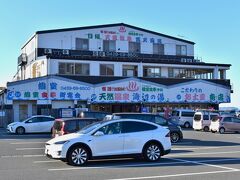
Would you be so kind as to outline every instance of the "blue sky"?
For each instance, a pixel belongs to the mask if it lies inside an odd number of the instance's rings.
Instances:
[[[123,0],[119,1],[107,0],[87,0],[89,1],[80,0],[0,0],[1,4],[0,9],[0,83],[2,87],[7,81],[11,81],[17,69],[17,58],[20,54],[20,48],[35,31],[60,28],[76,27],[92,25],[115,23],[122,22],[166,34],[190,40],[195,42],[195,56],[201,57],[205,62],[212,63],[223,63],[232,64],[231,68],[227,73],[227,78],[231,79],[233,86],[234,92],[231,97],[232,103],[223,105],[240,107],[240,59],[240,48],[239,44],[240,40],[240,1],[236,0],[203,0],[199,1],[187,0],[150,0],[144,1],[138,0]]]

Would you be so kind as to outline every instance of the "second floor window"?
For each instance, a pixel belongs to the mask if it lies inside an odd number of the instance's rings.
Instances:
[[[173,78],[174,76],[174,69],[172,68],[168,68],[168,76],[169,78]]]
[[[143,76],[146,77],[161,77],[161,68],[159,67],[144,67],[143,72]]]
[[[103,40],[103,51],[108,52],[115,52],[116,50],[116,41],[110,40]]]
[[[75,74],[78,75],[89,75],[90,74],[89,71],[90,67],[89,69],[89,64],[84,64],[76,63],[75,66]]]
[[[162,55],[164,55],[164,45],[162,44],[154,43],[153,46],[153,54]]]
[[[89,40],[87,39],[80,38],[76,38],[76,50],[89,50]]]
[[[213,77],[213,69],[201,69],[197,68],[199,69],[187,68],[168,68],[168,77],[171,78],[180,78],[197,79],[212,79]]]
[[[59,63],[59,74],[66,75],[89,75],[89,64],[77,63]]]
[[[73,75],[74,73],[74,63],[59,63],[59,74]]]
[[[140,53],[141,49],[139,48],[141,48],[140,43],[141,42],[129,42],[129,52],[132,53]]]
[[[185,45],[176,45],[176,55],[179,56],[187,56],[187,46]]]
[[[100,75],[103,76],[113,76],[114,74],[114,65],[112,64],[100,64]]]
[[[137,66],[133,65],[123,65],[123,70],[122,68],[123,72],[123,76],[130,77],[137,77],[138,73],[138,69]]]

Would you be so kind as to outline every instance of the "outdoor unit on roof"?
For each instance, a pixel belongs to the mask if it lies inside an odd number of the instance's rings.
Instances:
[[[69,50],[65,49],[63,51],[63,55],[69,55]]]
[[[98,56],[98,51],[93,51],[93,56]]]
[[[52,49],[44,49],[44,54],[52,54]]]
[[[100,51],[99,50],[98,55],[104,57],[105,56],[105,52]]]
[[[27,62],[27,55],[28,54],[24,53],[22,55],[22,62],[26,62],[25,63]]]

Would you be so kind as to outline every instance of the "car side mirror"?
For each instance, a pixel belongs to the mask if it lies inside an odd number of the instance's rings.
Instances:
[[[97,131],[94,135],[95,136],[103,136],[105,134],[101,131]]]

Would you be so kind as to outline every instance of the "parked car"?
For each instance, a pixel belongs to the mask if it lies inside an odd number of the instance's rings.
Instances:
[[[18,122],[14,122],[8,125],[7,127],[7,131],[11,133],[21,134],[28,133],[51,133],[53,124],[55,119],[54,117],[41,115],[35,115],[37,116],[33,116],[25,120]]]
[[[222,115],[233,116],[237,116],[236,112],[238,112],[233,110],[231,111],[220,111],[219,114]]]
[[[76,133],[72,133],[54,138],[47,142],[45,146],[45,154],[50,157],[58,159],[62,159],[66,160],[69,164],[73,165],[78,166],[85,164],[90,159],[113,157],[126,157],[140,155],[144,157],[148,161],[158,161],[160,157],[169,153],[171,149],[171,145],[170,136],[169,130],[158,125],[150,122],[138,120],[132,120],[123,119],[119,120],[111,120],[98,122],[90,125],[84,128]]]
[[[106,115],[103,120],[112,120],[113,115]]]
[[[194,130],[198,130],[209,131],[210,129],[211,119],[217,116],[219,116],[219,113],[218,112],[203,110],[199,111],[197,111],[194,116],[193,124],[193,128]]]
[[[133,119],[144,120],[155,123],[162,126],[169,128],[170,132],[171,142],[175,143],[183,139],[183,134],[180,126],[177,125],[172,122],[171,119],[167,119],[157,114],[139,113],[114,113],[112,117],[112,119]]]
[[[177,109],[172,111],[172,118],[174,121],[175,122],[181,126],[186,127],[184,128],[189,128],[193,126],[193,119],[195,111],[188,109]]]
[[[240,132],[240,119],[236,117],[227,115],[221,115],[223,116],[218,116],[213,118],[211,121],[210,129],[212,133],[216,132],[220,132],[218,133],[222,134],[226,132]]]
[[[66,118],[62,119],[56,119],[54,122],[52,133],[52,137],[55,137],[71,133],[79,131],[79,130],[88,125],[100,121],[95,118]]]
[[[236,111],[235,116],[239,118],[240,118],[240,111],[238,111],[240,110]]]
[[[106,115],[110,115],[110,113],[102,112],[87,111],[79,113],[79,116],[77,117],[86,118],[95,118],[99,120],[103,120]]]

